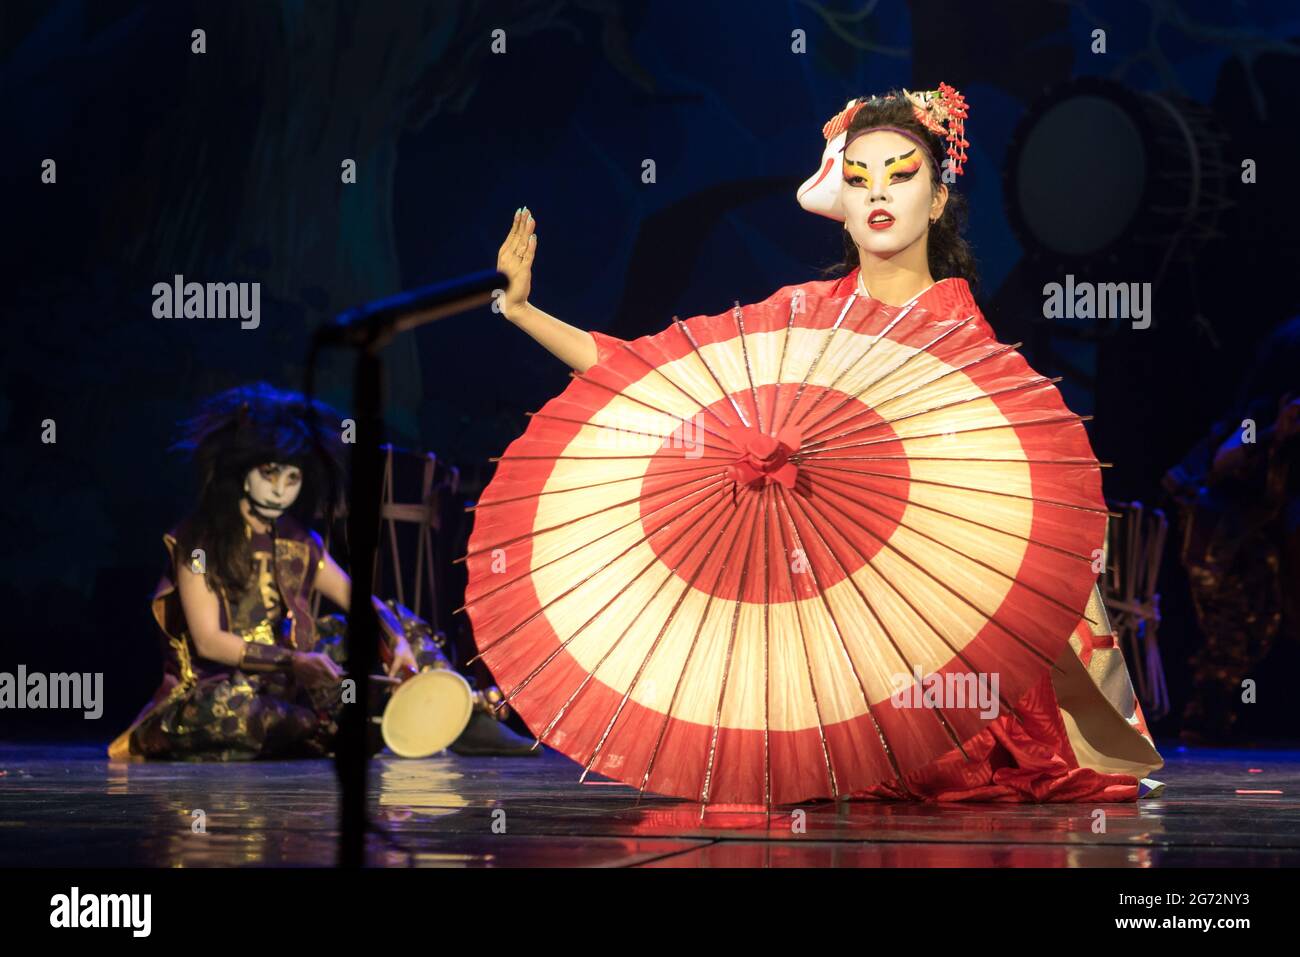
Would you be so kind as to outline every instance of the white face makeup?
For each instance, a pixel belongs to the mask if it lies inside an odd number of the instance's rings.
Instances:
[[[922,241],[933,218],[939,216],[947,197],[947,187],[942,186],[936,195],[931,192],[932,173],[920,146],[912,140],[893,131],[879,130],[856,136],[844,153],[841,198],[847,228],[859,249],[883,257],[892,256]]]
[[[292,506],[301,490],[302,474],[298,466],[276,463],[267,463],[250,470],[246,476],[244,490],[256,514],[269,520],[277,518],[288,508]]]

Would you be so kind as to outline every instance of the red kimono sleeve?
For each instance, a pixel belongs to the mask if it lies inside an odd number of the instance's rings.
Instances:
[[[594,330],[589,330],[596,344],[598,354],[597,363],[603,363],[626,341]]]

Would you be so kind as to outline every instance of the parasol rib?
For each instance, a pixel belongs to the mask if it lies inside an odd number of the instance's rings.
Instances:
[[[889,585],[891,591],[901,599],[912,611],[930,630],[939,640],[943,642],[956,657],[973,672],[976,671],[974,664],[967,659],[963,652],[952,645],[937,626],[932,621],[885,575],[875,568],[875,565],[869,560],[849,542],[850,547],[854,548],[865,563],[869,565],[884,582]],[[891,644],[895,647],[908,669],[909,674],[915,674],[915,667],[897,647],[892,638],[884,628],[883,623],[878,614],[854,579],[846,573],[846,579],[850,582],[871,611],[875,619],[889,639]],[[870,534],[884,545],[906,560],[911,564],[916,565],[913,562],[883,539],[867,530],[869,535]],[[967,755],[960,741],[958,741],[945,717],[943,724],[953,740],[957,742],[957,747],[965,757]],[[1002,696],[999,691],[999,699],[1007,710],[1012,714],[1019,717],[1013,705]],[[824,522],[830,525],[825,516],[817,506],[810,500],[807,505],[815,509]],[[1014,638],[1019,638],[999,623],[1000,627]],[[986,619],[992,621],[991,617],[980,612]],[[1033,652],[1033,648],[1022,641],[1022,643]],[[923,568],[919,569],[928,575],[929,573]],[[842,510],[835,509],[843,514]],[[981,610],[974,608],[978,612]],[[930,575],[931,579],[935,576]]]
[[[809,366],[805,371],[790,405],[786,409],[780,425],[773,431],[778,432],[788,424],[792,413],[806,389],[809,378],[815,370],[829,346],[830,340],[841,327],[846,316],[857,299],[856,292],[849,297],[826,336],[822,337],[818,351]],[[908,307],[887,325],[887,330],[895,326],[912,307]],[[863,352],[864,357],[874,343],[874,339]]]
[[[802,426],[805,431],[824,421],[849,402],[860,397],[899,371],[920,355],[929,355],[931,349],[970,324],[976,317],[972,315],[965,319],[952,324],[932,340],[905,356],[892,367],[876,377],[852,396],[845,394],[837,404],[825,412],[809,425]],[[861,366],[861,358],[856,361],[846,365],[825,392],[821,393],[804,414],[801,425],[830,391],[836,389],[840,380],[855,368]],[[811,434],[820,434],[819,430]]]
[[[999,463],[1010,464],[1079,465],[1101,468],[1111,467],[1111,463],[1101,463],[1094,459],[1062,458],[1001,458],[968,456],[964,457],[952,456],[891,455],[865,456],[828,456],[831,461],[901,461],[922,462],[927,461]],[[805,457],[795,461],[808,461]]]
[[[750,424],[739,404],[735,400],[734,396],[723,387],[715,372],[705,359],[689,327],[675,315],[673,321],[675,326],[684,335],[691,346],[695,354],[720,392],[727,400],[737,414],[742,424],[748,428]]]
[[[460,563],[473,556],[511,545],[562,528],[615,509],[627,506],[657,495],[668,494],[668,489],[647,492],[564,521],[544,528],[530,530],[514,537],[475,549],[467,551],[465,555],[454,559],[452,563]]]
[[[776,387],[771,390],[772,398],[771,420],[775,426],[777,409],[779,398],[780,384],[785,381],[784,376],[785,361],[794,326],[794,318],[796,314],[796,304],[803,301],[792,296],[785,332],[782,342],[777,374],[775,379]]]
[[[734,428],[734,423],[728,422],[720,416],[711,403],[705,403],[691,393],[664,372],[662,367],[651,362],[639,353],[627,341],[621,341],[620,347],[644,364],[648,369],[656,374],[702,410],[713,416],[724,428],[729,430]]]
[[[605,651],[594,667],[589,671],[546,725],[538,740],[543,740],[553,731],[577,697],[596,675],[600,668],[617,649],[623,640],[663,588],[674,576],[675,569],[664,576],[647,601],[636,613],[615,640]],[[589,625],[598,618],[626,590],[625,586],[566,640],[549,654],[545,660],[527,676],[507,696],[507,701],[519,693]],[[629,585],[658,564],[658,560],[651,560],[629,581]],[[674,547],[690,529],[688,524],[667,547]],[[723,496],[717,500],[710,509],[727,504]],[[715,521],[716,517],[710,520],[710,528]]]
[[[529,413],[530,417],[566,422],[586,427],[644,436],[665,441],[672,439],[672,433],[664,434],[644,431],[606,423],[589,420],[582,420],[545,413]],[[702,442],[698,442],[699,447],[735,454],[734,447],[726,448]],[[688,424],[688,420],[680,416],[673,416],[684,425]]]
[[[872,495],[885,497],[901,503],[909,507],[918,508],[1002,534],[1039,547],[1051,550],[1091,565],[1094,559],[1036,539],[1030,536],[1022,535],[951,512],[929,505],[885,492],[873,488]],[[858,490],[860,486],[834,476],[825,476],[823,480],[842,484]]]
[[[992,359],[998,358],[1014,351],[1021,343],[1000,346],[959,366],[952,367],[939,374],[896,393],[877,403],[878,408],[918,392],[945,378],[968,370]],[[868,392],[877,387],[914,358],[925,353],[923,349],[912,353],[897,366],[875,380],[852,396],[845,395],[840,403],[811,425],[817,425],[824,422],[840,408],[852,401],[859,399]],[[862,414],[859,409],[846,417],[807,433],[809,437],[808,446],[814,447],[850,434],[859,429],[855,429],[824,439],[814,439]]]
[[[560,593],[507,631],[484,646],[471,662],[482,658],[485,653],[515,634],[524,626],[544,613],[548,608],[589,582],[603,571],[611,567],[620,559],[634,548],[645,542],[653,535],[667,527],[709,499],[706,498],[666,522],[653,532],[647,534],[571,587]],[[722,502],[726,500],[725,493],[719,488],[715,493]]]
[[[683,503],[693,495],[708,491],[712,487],[717,485],[723,480],[715,475],[713,482],[708,485],[665,503],[646,513],[639,514],[627,522],[613,528],[588,541],[581,543],[570,550],[539,565],[532,566],[522,574],[511,579],[492,589],[469,600],[452,612],[454,614],[488,598],[508,587],[529,578],[539,570],[573,556],[583,549],[607,537],[645,520],[667,508]]]
[[[716,538],[709,546],[690,578],[683,586],[659,631],[651,645],[609,722],[598,741],[580,776],[580,781],[584,780],[597,760],[606,741],[616,725],[640,679],[676,615],[686,597],[695,587],[695,583],[717,544]],[[708,534],[718,519],[714,518],[700,534],[701,539]],[[675,577],[681,562],[665,580]],[[733,519],[737,512],[733,508],[730,513]],[[685,670],[678,677],[678,688]],[[678,691],[674,689],[674,701]],[[697,627],[696,640],[699,632]]]
[[[676,416],[675,414],[606,384],[591,378],[582,373],[571,372],[570,377],[609,392],[614,395],[643,406],[666,416],[680,418],[685,423],[685,418]],[[684,390],[676,386],[690,401],[697,403],[702,410],[711,414],[727,429],[733,428],[732,424],[725,421],[708,405],[704,405]],[[727,436],[707,428],[700,422],[695,426],[707,434],[715,436],[733,448],[736,448]],[[671,379],[656,367],[652,367],[660,372],[661,377],[671,384],[677,386]],[[634,355],[639,356],[624,343],[624,347]]]
[[[793,574],[788,561],[783,561],[791,594],[797,597],[793,603],[804,657],[809,689],[813,702],[820,747],[825,764],[832,797],[839,798],[839,790],[829,752],[817,689],[807,645],[807,636],[803,626],[803,616],[801,603],[797,598],[799,592],[794,583]],[[782,555],[787,556],[791,553],[786,538],[784,524],[778,523],[777,527],[780,535]],[[775,493],[776,502],[781,502],[783,497]]]
[[[897,525],[938,545],[1014,583],[1072,614],[1082,614],[1077,610],[1072,608],[1054,597],[1043,592],[1014,575],[1010,575],[962,551],[951,545],[945,543],[899,519]],[[835,493],[884,518],[889,519],[886,515],[864,501],[853,499],[841,493]],[[937,582],[937,577],[930,573]]]
[[[1028,650],[1036,655],[1046,664],[1059,671],[1055,663],[1026,640],[1012,631],[1004,624],[997,620],[995,614],[984,611],[967,598],[945,583],[927,568],[920,564],[889,541],[872,532],[866,526],[858,525],[862,530],[880,542],[885,547],[929,578],[960,601],[969,607],[990,623],[994,624]],[[852,517],[831,503],[828,496],[824,501],[851,522]],[[1074,614],[1076,613],[1060,602],[1054,602]],[[925,535],[917,530],[908,528],[915,533]],[[950,549],[958,554],[964,554],[955,549]],[[899,527],[908,527],[899,522]],[[985,564],[972,559],[979,564]],[[1029,587],[1020,582],[1023,587]],[[1013,582],[1017,580],[1012,578]]]
[[[841,629],[811,562],[809,562],[809,572],[812,576],[818,594],[838,639],[842,650],[861,693],[866,714],[871,720],[886,756],[897,777],[901,780],[903,773],[897,762],[894,749],[871,709],[871,703],[861,676],[849,651]],[[790,502],[793,497],[783,489],[777,493],[778,499],[785,505],[791,529],[798,547],[806,557],[808,553],[803,546],[802,540],[795,522]],[[835,559],[848,579],[847,572],[834,554],[821,531],[810,520],[809,524],[818,535],[831,557]],[[951,731],[945,718],[941,718],[941,722],[958,748],[961,748],[961,743]],[[886,633],[887,637],[911,672],[911,665],[891,637]],[[878,624],[882,624],[874,608],[868,607]],[[806,519],[808,513],[803,512]]]
[[[1093,416],[1082,416],[1071,414],[1042,418],[1000,423],[963,429],[907,435],[899,434],[866,440],[862,442],[835,448],[857,448],[929,438],[942,438],[1003,429],[1017,431],[1022,428],[1043,425],[1067,423],[1080,423],[1091,420]],[[800,454],[807,448],[806,444],[799,449]],[[819,453],[829,449],[814,449]]]
[[[758,430],[763,431],[762,415],[757,392],[754,383],[752,368],[747,345],[747,338],[744,328],[743,312],[737,299],[733,314],[737,324],[745,370],[754,407],[754,412]]]
[[[695,632],[680,671],[671,697],[644,772],[639,793],[644,793],[652,773],[656,758],[676,706],[684,678],[687,673],[717,591],[728,565],[724,560],[719,565],[712,588],[708,590],[704,608],[698,619]],[[710,545],[709,554],[723,537],[719,536],[718,540]],[[698,571],[702,572],[703,567],[709,557],[707,553]],[[654,650],[653,646],[646,659],[647,665]],[[739,514],[739,510],[733,510],[732,518]],[[725,693],[726,678],[724,673],[723,692]],[[738,540],[740,527],[737,527],[736,537]],[[702,818],[704,809],[702,801],[701,812]],[[730,518],[726,529],[731,527]],[[749,565],[746,559],[745,569]],[[747,510],[752,511],[752,504]]]
[[[701,819],[709,796],[723,708],[730,677],[734,649],[742,606],[749,575],[750,559],[753,551],[754,537],[760,512],[754,511],[753,521],[750,526],[749,547],[745,549],[743,562],[731,624],[721,686],[719,692],[717,707],[715,712],[705,774],[701,792]],[[643,786],[648,780],[648,770]]]
[[[627,455],[567,455],[563,454],[543,455],[513,454],[508,457],[513,460],[544,461],[636,461],[656,458],[661,452],[657,450],[650,453]],[[723,455],[700,455],[699,459],[732,461],[735,456]],[[501,461],[503,457],[493,457],[488,460],[494,462]]]
[[[763,527],[764,591],[763,615],[764,631],[764,664],[763,671],[764,705],[763,741],[764,759],[764,804],[769,810],[771,806],[770,716],[770,639],[771,581],[769,528],[768,517],[773,510],[765,507],[761,512]],[[765,486],[762,491],[763,502],[766,506],[771,486]]]
[[[538,498],[544,495],[588,490],[618,483],[635,481],[640,482],[644,479],[644,474],[634,474],[630,476],[604,480],[588,484],[561,488],[545,488],[539,491],[480,503],[465,507],[464,512],[477,512],[487,508]],[[698,465],[672,469],[663,469],[657,472],[656,476],[675,475],[683,472],[710,469],[716,475],[716,467],[712,465]]]
[[[885,426],[891,427],[898,422],[924,415],[953,408],[974,402],[993,398],[1047,385],[1055,385],[1062,377],[1049,378],[1039,376],[1020,384],[993,391],[981,393],[888,419],[883,418],[839,436],[862,432],[866,432]],[[817,444],[810,441],[811,436],[805,436],[805,442],[810,446]],[[894,397],[881,404],[881,408],[898,397]]]
[[[882,473],[856,469],[837,469],[830,465],[811,460],[800,462],[800,468],[845,472],[849,474],[931,485],[939,487],[1004,497],[1073,510],[1091,512],[1097,514],[1109,514],[1106,510],[1048,499],[991,489],[959,485],[911,476],[906,477],[888,473]],[[838,457],[829,461],[850,461],[851,457]]]

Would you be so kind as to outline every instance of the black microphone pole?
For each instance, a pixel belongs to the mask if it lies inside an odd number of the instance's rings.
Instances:
[[[385,345],[397,334],[491,301],[494,291],[506,289],[507,276],[495,270],[486,270],[404,292],[354,308],[341,314],[318,330],[317,337],[322,344],[345,344],[360,348],[378,349]]]
[[[341,796],[339,866],[354,868],[365,866],[371,682],[368,677],[378,662],[378,618],[369,598],[374,592],[374,561],[378,544],[381,509],[383,415],[382,411],[382,364],[378,353],[397,333],[491,302],[495,290],[506,289],[507,278],[493,269],[371,303],[345,313],[316,332],[313,355],[321,345],[344,344],[356,349],[353,398],[355,430],[352,454],[348,528],[352,589],[347,639],[348,671],[356,680],[355,702],[343,706],[335,750]]]

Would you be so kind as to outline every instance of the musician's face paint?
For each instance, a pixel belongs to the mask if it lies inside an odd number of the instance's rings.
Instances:
[[[261,517],[270,520],[277,518],[294,503],[302,488],[302,472],[297,466],[278,463],[266,463],[250,470],[247,474],[244,485],[244,492],[254,512]]]
[[[841,196],[846,225],[859,250],[886,258],[924,242],[932,219],[941,212],[947,197],[947,188],[941,184],[937,193],[932,190],[932,170],[919,145],[894,131],[880,130],[860,135],[850,143],[844,154]]]

